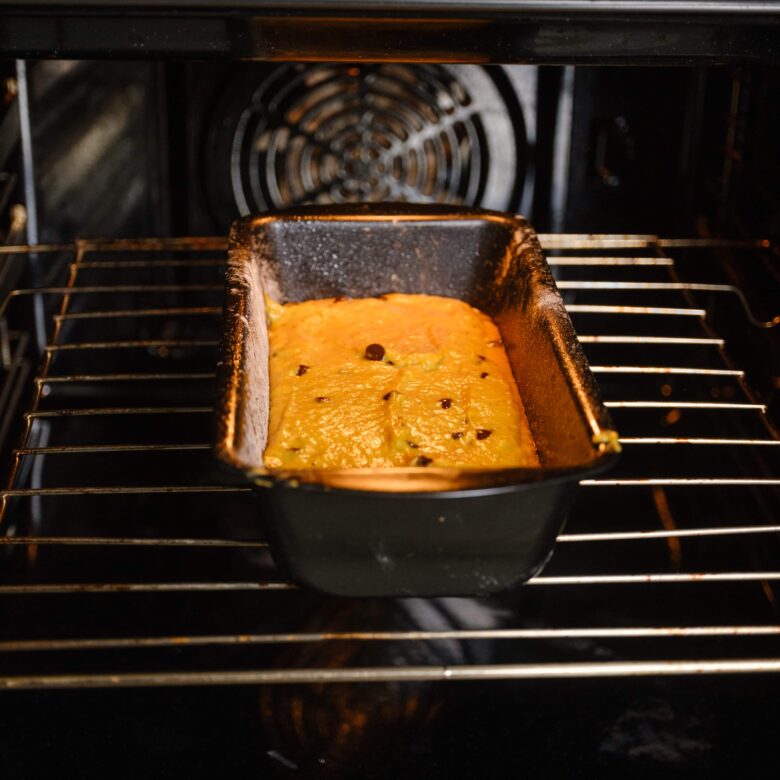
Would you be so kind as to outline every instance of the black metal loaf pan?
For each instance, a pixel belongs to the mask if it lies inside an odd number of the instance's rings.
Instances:
[[[498,591],[533,577],[547,561],[572,504],[579,480],[602,469],[616,458],[618,440],[532,228],[524,219],[492,212],[433,206],[378,205],[300,209],[246,218],[235,223],[231,233],[220,369],[217,456],[257,486],[267,506],[263,516],[275,562],[295,581],[329,593],[345,595],[476,595]],[[270,472],[262,467],[269,408],[268,349],[263,292],[283,302],[342,295],[360,298],[388,292],[423,293],[461,298],[492,316],[499,327],[538,451],[541,468],[496,470],[425,468]]]

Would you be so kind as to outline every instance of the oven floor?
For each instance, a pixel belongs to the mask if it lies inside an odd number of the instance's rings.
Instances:
[[[724,680],[675,680],[544,683],[495,682],[439,685],[425,693],[438,712],[430,725],[411,729],[397,713],[378,713],[344,739],[341,752],[307,750],[307,761],[300,761],[301,746],[315,747],[318,735],[303,730],[292,745],[268,741],[257,688],[9,693],[4,695],[0,760],[0,775],[6,780],[57,777],[125,776],[156,777],[305,777],[410,778],[497,777],[608,778],[773,777],[780,767],[776,746],[776,726],[780,712],[780,690],[776,680],[731,678]],[[360,699],[392,701],[398,697],[377,685],[361,688]],[[320,706],[328,710],[330,701],[320,698]]]

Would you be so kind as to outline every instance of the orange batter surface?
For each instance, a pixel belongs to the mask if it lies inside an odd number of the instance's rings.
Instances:
[[[422,295],[391,294],[367,299],[326,299],[283,305],[267,300],[270,347],[270,427],[264,462],[268,468],[340,468],[418,466],[493,467],[531,467],[539,465],[528,425],[497,327],[488,316],[457,299]]]

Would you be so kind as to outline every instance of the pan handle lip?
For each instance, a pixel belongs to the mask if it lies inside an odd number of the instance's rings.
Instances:
[[[517,492],[533,489],[537,490],[569,484],[574,488],[580,480],[594,476],[612,467],[620,456],[614,452],[599,452],[593,462],[586,465],[561,468],[491,469],[453,469],[422,467],[367,469],[276,471],[266,469],[244,468],[219,456],[231,472],[240,474],[244,479],[259,489],[278,488],[299,489],[313,492],[376,496],[386,498],[419,498],[424,497],[455,498]],[[449,477],[450,487],[407,489],[382,489],[381,482],[401,481],[406,477],[415,477],[440,478],[443,484]],[[379,484],[375,487],[350,486],[350,479],[372,478],[378,476]]]
[[[529,224],[525,217],[518,214],[460,205],[432,204],[413,204],[401,202],[384,202],[380,203],[369,203],[297,206],[284,209],[269,210],[259,214],[247,215],[235,221],[233,227],[237,234],[279,221],[324,221],[328,222],[353,221],[393,222],[398,221],[418,222],[437,221],[462,221],[477,220],[501,223],[509,227],[525,227]]]

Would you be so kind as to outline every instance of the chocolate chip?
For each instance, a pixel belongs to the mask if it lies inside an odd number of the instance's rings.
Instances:
[[[296,374],[297,376],[301,376],[305,374],[308,370],[309,368],[310,367],[304,364],[300,364],[297,370]]]
[[[418,466],[427,466],[434,461],[433,459],[423,455],[422,455],[415,458],[414,464]]]
[[[287,449],[291,452],[296,452],[300,451],[301,448],[299,447],[291,447]]]
[[[486,357],[482,355],[477,355],[478,359],[482,362],[486,360]]]
[[[481,372],[480,377],[481,378],[483,379],[489,376],[488,372]]]
[[[395,392],[391,390],[382,396],[382,400],[385,401],[389,401],[393,394]]]
[[[463,432],[457,431],[458,432],[454,432],[450,435],[453,437],[451,438],[456,440],[462,438],[463,434]]]
[[[380,361],[384,358],[385,350],[381,344],[371,343],[365,349],[365,358],[372,361]]]
[[[330,400],[327,396],[319,396],[315,398],[316,402],[320,403],[325,402]]]
[[[476,438],[479,440],[483,440],[488,438],[491,434],[493,430],[487,429],[476,429]]]
[[[448,398],[445,398],[440,400],[440,402],[441,408],[446,409],[450,408],[452,403],[452,400]]]
[[[406,442],[409,447],[413,449],[418,449],[419,447],[419,445],[413,442],[409,441]]]
[[[386,365],[393,366],[396,364],[393,361],[389,360],[385,362],[388,364]]]

